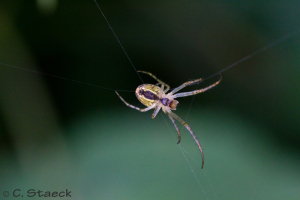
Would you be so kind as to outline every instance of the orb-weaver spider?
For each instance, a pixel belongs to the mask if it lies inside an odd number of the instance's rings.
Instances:
[[[203,153],[202,148],[199,142],[191,129],[184,120],[183,120],[177,115],[170,110],[176,110],[177,105],[179,102],[174,98],[189,96],[198,94],[206,91],[219,84],[222,78],[221,73],[219,80],[213,84],[202,89],[197,90],[189,92],[185,92],[176,94],[175,93],[179,91],[185,87],[201,81],[204,79],[195,79],[197,80],[189,81],[184,83],[167,94],[166,93],[170,88],[170,86],[160,80],[155,76],[151,73],[143,71],[139,71],[137,72],[148,74],[158,82],[156,85],[148,84],[143,84],[137,87],[135,94],[139,101],[147,107],[143,109],[134,106],[128,103],[119,95],[117,91],[115,92],[123,102],[128,106],[141,112],[145,112],[151,109],[155,109],[152,115],[152,119],[155,118],[161,108],[165,114],[167,114],[170,119],[174,125],[177,131],[178,135],[178,140],[177,144],[179,144],[181,139],[181,135],[179,130],[175,122],[174,118],[184,125],[191,134],[198,146],[200,150],[202,157],[202,164],[201,169],[204,165],[204,157]],[[157,87],[160,83],[161,87]],[[166,89],[164,88],[166,85]]]

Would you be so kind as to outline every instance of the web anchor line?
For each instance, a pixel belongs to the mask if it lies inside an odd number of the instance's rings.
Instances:
[[[298,29],[294,31],[283,36],[268,44],[259,49],[252,53],[246,56],[234,63],[226,67],[219,71],[204,79],[205,80],[209,79],[232,68],[237,65],[250,59],[258,54],[259,54],[271,48],[276,45],[281,43],[286,40],[298,34],[299,34],[300,30]]]
[[[7,67],[16,69],[26,71],[28,72],[37,74],[49,77],[63,80],[75,83],[89,86],[94,87],[100,88],[105,90],[114,91],[131,92],[135,92],[131,90],[118,90],[102,86],[85,82],[76,80],[63,77],[46,73],[35,70],[25,68],[16,66],[15,65],[11,65],[3,63],[0,63],[0,65],[5,66]]]
[[[252,53],[246,56],[234,63],[213,74],[202,80],[204,81],[211,78],[228,70],[238,65],[239,64],[244,62],[261,53],[286,40],[298,34],[299,34],[300,30],[299,29],[295,31],[294,31],[283,36],[268,44],[259,49]],[[194,101],[195,96],[193,96],[191,100],[191,102],[185,119],[187,119],[191,109],[192,105]],[[199,83],[197,83],[196,91],[198,88]]]
[[[114,36],[121,47],[127,58],[134,69],[138,76],[142,82],[143,84],[144,82],[141,77],[137,71],[137,70],[130,58],[122,44],[114,31],[112,27],[108,21],[106,17],[100,7],[96,0],[93,1],[96,3],[96,4],[103,17],[108,25]]]

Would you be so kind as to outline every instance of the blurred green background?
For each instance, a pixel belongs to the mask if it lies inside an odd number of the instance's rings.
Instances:
[[[165,115],[159,115],[152,121],[151,116],[152,112],[142,113],[126,107],[114,93],[113,89],[133,91],[119,93],[129,102],[140,107],[144,107],[136,98],[133,90],[142,83],[92,0],[73,0],[5,1],[0,2],[0,186],[0,199],[4,198],[3,192],[8,191],[11,199],[13,190],[20,189],[25,198],[27,189],[55,191],[72,190],[72,199],[270,199],[300,199],[300,105],[300,86],[299,82],[300,68],[300,33],[288,39],[223,73],[223,80],[219,86],[207,92],[196,96],[191,105],[192,97],[181,98],[176,114],[185,119],[197,136],[204,150],[205,162],[204,169],[200,170],[201,156],[194,141],[186,129],[178,124],[182,133],[182,142],[178,148],[176,130]],[[208,77],[268,44],[281,38],[285,35],[300,30],[300,1],[268,1],[264,0],[246,1],[99,1],[100,5],[137,69],[150,71],[174,88],[187,80]],[[6,64],[96,85],[90,86],[9,67]],[[198,85],[189,87],[185,91],[203,87],[218,80],[216,75]],[[142,75],[144,82],[155,83],[151,78]],[[97,86],[107,87],[113,90],[106,90]]]

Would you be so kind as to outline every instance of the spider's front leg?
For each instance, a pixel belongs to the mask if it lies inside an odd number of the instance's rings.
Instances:
[[[176,94],[171,97],[175,98],[189,96],[194,95],[205,92],[206,91],[216,86],[221,82],[222,78],[221,74],[219,74],[220,75],[220,79],[217,82],[213,83],[213,84],[201,89],[189,92],[185,92]],[[187,84],[188,83],[190,82],[187,82],[177,88],[176,88],[172,91],[171,92],[173,95],[176,91],[177,92],[186,86],[196,82],[201,81],[201,79],[196,79],[198,80],[193,81],[192,80],[190,84]],[[186,83],[187,85],[185,85]]]
[[[178,140],[177,144],[179,144],[181,140],[181,134],[175,122],[175,121],[172,116],[168,115],[168,116],[172,122],[175,127],[176,131],[177,129],[178,136]]]
[[[117,91],[115,91],[116,93],[119,97],[127,106],[137,110],[141,112],[145,112],[149,110],[154,108],[156,105],[154,104],[150,106],[143,109],[139,108],[128,103],[119,95]]]
[[[169,113],[168,111],[169,116],[173,117],[174,118],[180,122],[181,124],[182,122],[182,125],[186,127],[186,128],[190,133],[194,139],[197,144],[198,147],[201,153],[202,159],[202,164],[201,169],[203,168],[204,164],[204,157],[203,153],[202,148],[199,142],[191,129],[184,120],[182,120],[179,116],[174,113],[170,111]],[[170,119],[172,120],[171,117]],[[175,127],[176,129],[176,126]]]
[[[191,85],[195,83],[200,82],[204,79],[200,78],[192,81],[189,81],[184,83],[178,87],[173,89],[169,94],[174,94],[180,90],[186,87],[187,86]]]

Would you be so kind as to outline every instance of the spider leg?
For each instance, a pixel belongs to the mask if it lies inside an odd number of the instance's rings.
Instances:
[[[116,93],[119,97],[127,106],[137,110],[141,112],[145,112],[149,110],[154,108],[156,105],[157,104],[154,104],[150,106],[143,109],[136,107],[128,103],[119,95],[117,91],[115,91]]]
[[[164,91],[164,84],[158,83],[154,85],[157,86],[160,84],[161,86],[161,91]]]
[[[154,119],[161,108],[161,106],[157,106],[156,108],[155,106],[155,109],[152,115],[152,119]]]
[[[181,140],[181,134],[175,122],[175,121],[171,115],[168,115],[168,116],[172,122],[176,129],[178,134],[178,140],[177,144],[179,144]]]
[[[173,99],[174,98],[189,96],[194,95],[205,92],[206,91],[218,85],[222,79],[221,73],[220,75],[220,79],[216,82],[211,85],[201,89],[189,92],[178,93],[178,94],[173,95]],[[174,91],[176,89],[175,87]]]
[[[185,87],[195,83],[198,82],[200,82],[204,79],[200,78],[192,81],[188,81],[184,83],[178,87],[173,89],[169,94],[173,94],[177,92]]]
[[[179,122],[183,124],[190,133],[194,139],[197,144],[198,147],[201,153],[202,159],[202,164],[201,169],[203,168],[204,164],[204,157],[203,153],[202,148],[199,142],[191,129],[184,120],[182,120],[179,116],[174,113],[170,111],[167,113],[172,117],[179,121]]]
[[[164,91],[166,93],[170,88],[170,86],[159,79],[154,75],[152,73],[143,71],[139,71],[137,72],[147,74],[153,78],[159,83],[167,87],[166,88]]]

